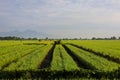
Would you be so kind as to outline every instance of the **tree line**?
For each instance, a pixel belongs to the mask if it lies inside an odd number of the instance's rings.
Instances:
[[[109,38],[100,38],[92,37],[92,40],[120,40],[120,37],[116,38],[118,37],[113,36]]]
[[[0,37],[0,40],[37,40],[37,38],[26,38],[13,36],[7,36],[5,37]]]
[[[92,37],[91,39],[85,38],[80,38],[82,37],[78,38],[64,38],[59,40],[120,40],[120,37],[116,38],[118,37],[113,36],[109,38],[105,37],[107,38],[102,38]],[[36,38],[26,38],[13,36],[8,36],[4,37],[0,37],[0,40],[43,40],[41,39],[39,39],[35,37]],[[51,39],[47,37],[43,39],[45,40],[53,40],[55,39]]]

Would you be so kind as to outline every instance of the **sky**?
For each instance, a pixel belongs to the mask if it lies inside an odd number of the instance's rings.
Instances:
[[[52,37],[63,38],[77,38],[84,37],[82,38],[101,37],[120,36],[120,0],[0,0],[0,32],[7,32],[16,30],[20,31],[31,30],[49,34],[54,36]]]

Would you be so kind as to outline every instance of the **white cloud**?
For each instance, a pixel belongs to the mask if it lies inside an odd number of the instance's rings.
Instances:
[[[52,28],[50,32],[51,32],[60,28],[59,32],[64,30],[68,32],[68,33],[72,31],[72,29],[74,34],[78,34],[79,33],[79,29],[84,32],[87,31],[89,35],[91,31],[97,31],[101,32],[103,27],[106,31],[107,27],[113,27],[109,29],[115,28],[114,27],[118,28],[118,26],[120,26],[120,4],[120,0],[15,0],[1,0],[0,3],[0,24],[5,27],[2,27],[1,30],[6,30],[4,29],[9,27],[7,26],[11,26],[13,28],[18,29],[22,28],[21,29],[25,27],[27,29],[33,29],[37,30],[39,29],[44,30],[44,31],[50,27]],[[92,30],[86,29],[88,28],[92,28]],[[66,28],[70,30],[67,31]],[[31,27],[26,27],[26,26],[30,26]],[[99,30],[96,29],[99,27]],[[94,28],[92,27],[93,25],[94,27]],[[109,31],[113,32],[111,30]],[[77,31],[78,33],[75,32]],[[87,34],[86,32],[85,34]],[[67,36],[67,33],[66,34]]]

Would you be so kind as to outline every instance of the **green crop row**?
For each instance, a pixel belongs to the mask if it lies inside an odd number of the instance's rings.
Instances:
[[[81,46],[87,49],[90,49],[96,52],[101,54],[110,56],[111,57],[118,58],[120,61],[120,47],[119,49],[120,45],[120,40],[65,40],[67,41],[62,41],[62,43],[71,43],[76,45]]]
[[[120,65],[116,63],[109,61],[106,59],[95,55],[80,49],[71,45],[66,45],[77,57],[81,59],[85,62],[90,63],[85,65],[88,66],[90,66],[91,65],[97,69],[97,70],[104,71],[112,71],[116,69],[118,69],[118,68]],[[111,65],[112,65],[112,66],[111,67]]]
[[[51,70],[53,70],[54,72],[54,70],[58,71],[62,71],[67,70],[65,71],[79,70],[78,66],[77,65],[74,61],[70,56],[69,54],[68,56],[68,54],[62,46],[63,45],[56,45],[56,46],[54,50],[53,57],[51,65]]]
[[[116,79],[120,79],[119,74],[120,76],[120,64],[115,62],[116,61],[110,59],[105,57],[104,55],[113,56],[111,57],[119,58],[120,60],[120,41],[118,40],[107,40],[109,41],[103,40],[56,40],[57,41],[50,40],[52,41],[47,40],[43,40],[35,41],[30,40],[28,41],[0,41],[0,79],[3,78],[7,79],[8,78],[13,78],[11,79],[18,78],[40,78],[40,77],[44,79],[47,78],[68,78],[72,77],[72,78],[76,77],[81,78],[81,77],[86,78],[92,78],[90,77],[97,79],[95,78],[102,79],[107,78],[114,79],[114,76]],[[103,55],[99,55],[99,54],[103,54]]]
[[[0,40],[0,47],[6,47],[16,45],[21,45],[23,43],[21,41],[9,40]]]
[[[52,45],[48,45],[43,47],[38,47],[40,48],[36,50],[30,54],[26,56],[21,58],[20,60],[15,63],[13,63],[4,69],[6,71],[16,71],[14,70],[18,71],[29,70],[37,70],[39,66],[49,51],[51,49]]]
[[[39,47],[37,46],[21,46],[20,48],[16,48],[16,50],[14,50],[14,51],[9,53],[5,55],[0,56],[0,69],[3,69],[1,68],[6,67],[6,64],[7,66],[10,62],[11,63],[19,58],[20,58],[26,55],[31,53],[32,52]],[[16,45],[16,47],[17,47],[17,46]]]
[[[21,51],[23,48],[23,50],[29,47],[34,47],[36,45],[31,46],[25,45],[14,45],[12,46],[0,47],[0,56],[6,55],[10,53],[13,53],[17,51]]]

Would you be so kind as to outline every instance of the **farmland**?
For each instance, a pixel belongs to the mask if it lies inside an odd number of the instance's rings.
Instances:
[[[42,79],[49,78],[75,78],[93,78],[98,79],[103,78],[114,79],[120,79],[119,74],[120,76],[120,41],[118,40],[60,40],[43,40],[39,41],[35,40],[18,40],[14,41],[10,40],[9,41],[5,40],[1,41],[0,42],[0,79],[5,79],[12,78],[12,79],[19,78],[44,78]]]

